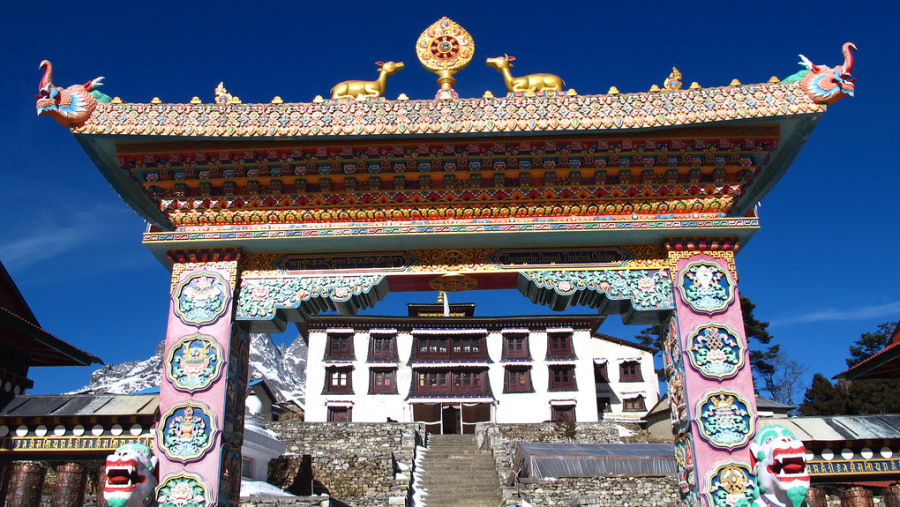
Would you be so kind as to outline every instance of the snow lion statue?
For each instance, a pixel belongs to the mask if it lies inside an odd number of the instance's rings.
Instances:
[[[755,507],[800,507],[807,505],[804,501],[810,485],[810,478],[806,471],[806,447],[789,429],[779,425],[770,425],[759,429],[753,441],[750,445],[751,457],[756,477],[756,487],[753,495],[755,499],[752,503],[743,503]]]
[[[158,460],[146,445],[134,443],[121,445],[115,453],[107,457],[105,469],[107,476],[106,484],[103,489],[103,495],[110,507],[146,507],[152,505],[156,505],[154,492],[158,482],[154,473]]]

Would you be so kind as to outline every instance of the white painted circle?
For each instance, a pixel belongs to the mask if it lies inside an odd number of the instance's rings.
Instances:
[[[0,427],[0,437],[6,437],[9,433],[10,429],[7,425],[3,425],[1,426]]]
[[[55,425],[53,432],[55,436],[62,436],[65,434],[66,430],[65,426],[61,425],[57,425],[56,427]]]
[[[860,452],[860,456],[865,459],[867,459],[867,460],[872,458],[874,454],[871,448],[865,447],[867,448],[863,448]]]
[[[854,456],[854,452],[848,448],[844,448],[841,452],[841,457],[844,459],[848,460],[853,458]]]
[[[813,452],[808,451],[805,455],[805,460],[807,463],[814,460],[815,456]]]
[[[123,432],[123,428],[120,424],[116,424],[111,427],[110,433],[115,436],[120,436]]]
[[[822,458],[826,460],[831,460],[834,458],[834,454],[832,450],[825,448],[821,453]]]
[[[91,429],[91,434],[94,436],[99,436],[103,434],[104,430],[103,426],[99,424],[95,424]]]
[[[20,394],[22,391],[22,390],[21,386],[16,385],[13,390],[16,395]]]
[[[40,425],[36,427],[34,432],[36,436],[41,437],[43,437],[47,435],[48,431],[48,429],[46,425]]]
[[[880,451],[880,454],[883,458],[887,459],[892,457],[893,455],[893,451],[888,447],[882,447]]]
[[[24,437],[28,434],[28,430],[27,426],[21,425],[16,428],[16,435],[20,437]]]
[[[85,433],[85,429],[83,425],[77,424],[79,425],[74,426],[72,430],[73,435],[77,436],[81,436]]]
[[[136,436],[140,435],[143,431],[142,425],[138,424],[134,424],[130,427],[129,431],[132,436]]]
[[[8,381],[4,383],[4,390],[8,392],[11,391],[12,387],[12,384]]]

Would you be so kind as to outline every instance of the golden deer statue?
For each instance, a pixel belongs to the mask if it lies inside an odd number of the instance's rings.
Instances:
[[[512,56],[505,55],[500,57],[488,58],[486,61],[487,65],[496,68],[503,76],[508,91],[513,92],[538,92],[561,91],[565,83],[559,76],[545,73],[532,74],[518,77],[513,77],[509,69],[514,66],[510,63],[516,59]]]
[[[374,81],[350,80],[338,83],[331,89],[332,99],[376,97],[381,97],[385,93],[387,77],[392,75],[405,67],[404,62],[375,62],[379,67],[379,77]]]

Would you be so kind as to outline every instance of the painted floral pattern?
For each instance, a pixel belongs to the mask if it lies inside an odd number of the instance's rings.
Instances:
[[[743,342],[738,333],[723,325],[708,325],[700,328],[691,335],[688,355],[692,367],[705,378],[716,380],[721,380],[734,377],[744,363],[745,349]]]
[[[728,272],[713,262],[699,261],[688,264],[681,272],[679,276],[679,286],[683,301],[695,312],[711,315],[724,312],[734,300],[734,284]]]
[[[712,446],[717,448],[729,450],[747,446],[754,427],[754,418],[749,404],[737,393],[722,391],[709,394],[700,402],[697,412],[699,421],[700,436]]]
[[[237,309],[237,320],[267,320],[273,318],[278,308],[298,308],[304,302],[304,309],[310,314],[337,309],[335,303],[347,303],[358,308],[366,308],[371,306],[383,297],[379,292],[381,283],[386,278],[382,275],[370,276],[337,276],[247,279],[242,280]]]
[[[204,325],[213,323],[226,312],[229,296],[226,283],[219,274],[208,272],[199,272],[191,275],[177,286],[174,295],[175,302],[174,309],[175,313],[186,325]]]
[[[559,306],[552,302],[555,298],[553,294],[568,298],[568,305],[584,304],[590,306],[598,306],[597,295],[602,295],[611,300],[621,301],[626,300],[630,301],[633,308],[637,310],[666,310],[675,308],[672,286],[666,270],[602,270],[600,271],[557,271],[525,272],[520,274],[537,288],[551,291],[552,293],[536,293],[532,291],[528,294],[534,302]]]
[[[208,486],[196,475],[187,473],[183,473],[175,476],[167,478],[157,489],[157,502],[160,507],[205,507],[210,505]]]

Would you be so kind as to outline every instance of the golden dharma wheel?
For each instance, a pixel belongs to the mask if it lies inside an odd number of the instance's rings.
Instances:
[[[474,55],[475,47],[473,39],[467,31],[455,22],[444,16],[427,28],[420,36],[416,44],[416,53],[422,65],[427,69],[441,75],[452,74],[466,67],[471,61]]]

